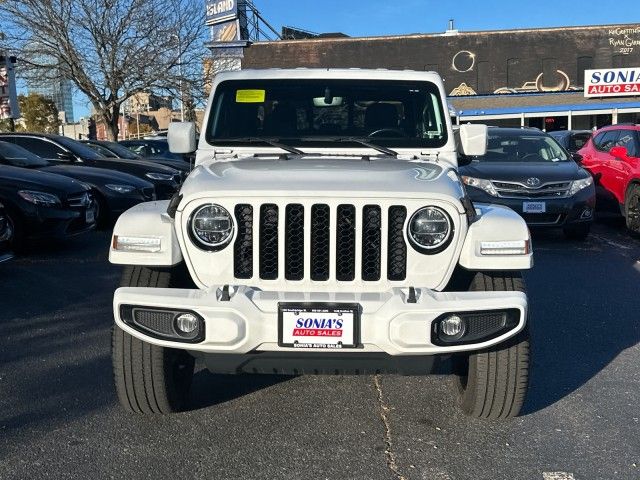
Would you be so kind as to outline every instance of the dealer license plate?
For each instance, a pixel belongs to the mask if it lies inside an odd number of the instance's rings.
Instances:
[[[85,217],[86,223],[93,223],[95,220],[95,210],[92,208],[86,210]]]
[[[279,308],[279,345],[284,347],[303,348],[319,348],[330,349],[353,348],[358,346],[359,318],[360,306],[356,304],[322,304],[316,303],[300,304],[280,303]]]
[[[545,213],[546,211],[546,206],[545,202],[523,202],[523,213]]]

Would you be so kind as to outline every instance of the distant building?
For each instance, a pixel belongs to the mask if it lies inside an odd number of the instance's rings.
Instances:
[[[34,93],[39,94],[53,101],[59,112],[64,113],[63,123],[73,124],[75,121],[73,103],[73,89],[72,82],[67,79],[59,79],[42,83],[34,81],[27,85],[28,93]]]
[[[447,31],[443,33],[351,38],[334,34],[325,35],[289,28],[283,29],[282,37],[287,40],[252,42],[244,47],[241,62],[241,69],[317,67],[322,68],[382,68],[398,70],[436,71],[441,74],[457,122],[480,122],[503,126],[531,126],[546,130],[583,129],[624,122],[640,123],[640,24],[613,25],[468,32],[456,30],[452,21]],[[596,87],[585,84],[585,80],[592,80]]]
[[[140,92],[131,97],[127,102],[125,109],[130,113],[156,111],[165,108],[171,110],[173,109],[173,98],[170,96],[161,96],[146,92]]]
[[[120,115],[118,123],[119,131],[118,140],[122,140],[132,138],[137,138],[146,134],[157,131],[159,130],[158,123],[153,115],[139,113],[134,115]],[[96,123],[96,138],[99,140],[105,140],[108,138],[106,125],[101,121],[99,119]]]

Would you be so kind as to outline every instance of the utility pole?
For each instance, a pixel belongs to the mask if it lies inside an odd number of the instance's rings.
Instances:
[[[182,66],[182,54],[181,39],[178,34],[172,34],[171,37],[176,39],[178,43],[178,70],[180,85],[180,112],[181,122],[184,122],[185,117],[184,116],[184,96],[183,89]]]

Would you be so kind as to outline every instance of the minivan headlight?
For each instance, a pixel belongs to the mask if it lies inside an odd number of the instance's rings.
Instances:
[[[414,213],[408,224],[408,237],[414,248],[421,253],[430,254],[438,253],[448,246],[453,236],[453,224],[448,214],[442,209],[437,207],[429,206],[421,209]]]
[[[473,177],[465,176],[461,176],[462,182],[466,185],[480,189],[492,196],[499,196],[495,188],[490,180],[482,179]]]
[[[234,224],[233,219],[227,210],[222,206],[215,204],[208,204],[200,207],[193,213],[190,220],[189,231],[192,240],[201,248],[208,250],[215,251],[223,249],[232,239],[234,231]]]
[[[590,186],[593,184],[593,178],[590,176],[579,180],[572,181],[571,186],[569,192],[569,196],[573,196],[581,190]]]

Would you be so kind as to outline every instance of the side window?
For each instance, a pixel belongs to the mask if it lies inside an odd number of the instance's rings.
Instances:
[[[588,141],[591,135],[581,134],[576,134],[571,136],[570,135],[569,146],[570,151],[577,151],[583,148]]]
[[[635,131],[631,130],[620,130],[620,136],[617,142],[616,141],[616,146],[626,147],[629,156],[634,157],[639,156],[637,141],[637,136]]]
[[[38,138],[22,137],[16,136],[13,141],[18,145],[41,157],[51,159],[58,159],[58,153],[64,153],[63,149],[52,143]]]
[[[144,155],[146,154],[144,145],[136,143],[129,143],[125,145],[125,146],[132,151],[137,154],[145,156]]]
[[[603,133],[597,136],[594,142],[599,150],[607,152],[615,145],[619,137],[620,133],[618,130],[610,130]]]

